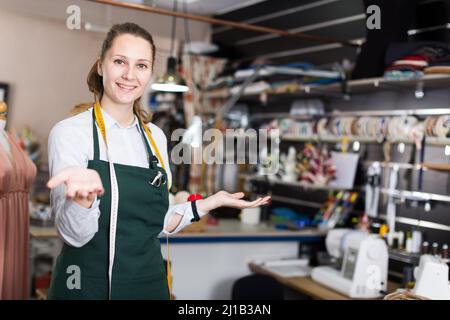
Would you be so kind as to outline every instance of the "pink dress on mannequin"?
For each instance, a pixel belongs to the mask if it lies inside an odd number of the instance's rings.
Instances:
[[[29,296],[28,278],[29,280],[28,267],[29,211],[29,193],[36,174],[36,167],[26,154],[20,147],[16,140],[8,134],[7,139],[11,149],[11,157],[0,147],[0,299],[27,299]]]
[[[3,288],[6,251],[6,221],[7,201],[6,199],[7,191],[11,189],[11,179],[13,171],[12,162],[8,157],[7,153],[0,147],[0,300],[4,299],[3,298],[2,289]]]

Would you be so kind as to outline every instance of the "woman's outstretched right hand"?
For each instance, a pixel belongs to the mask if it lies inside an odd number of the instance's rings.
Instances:
[[[73,168],[68,168],[62,171],[47,182],[47,187],[52,189],[63,183],[66,183],[66,197],[76,202],[80,205],[86,208],[90,208],[97,195],[100,196],[105,192],[100,177],[96,170],[78,167],[71,167]]]

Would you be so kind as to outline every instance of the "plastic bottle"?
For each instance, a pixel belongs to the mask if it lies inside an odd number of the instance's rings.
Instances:
[[[429,254],[429,243],[426,241],[425,240],[422,244],[422,250],[421,254]]]
[[[437,242],[433,242],[432,246],[432,250],[431,250],[432,255],[439,255],[439,246]]]
[[[408,231],[407,233],[405,246],[406,252],[410,253],[413,252],[413,246],[411,232]]]
[[[449,248],[447,244],[443,244],[442,246],[441,253],[442,259],[447,260],[449,259]]]

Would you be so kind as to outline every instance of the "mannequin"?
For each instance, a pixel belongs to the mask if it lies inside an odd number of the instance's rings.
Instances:
[[[29,191],[36,175],[36,167],[13,136],[5,131],[7,107],[5,103],[0,102],[0,300],[7,299],[27,299],[29,296],[29,290],[28,283],[29,277],[28,268],[29,210]]]
[[[2,147],[11,158],[11,150],[9,144],[7,140],[5,129],[6,125],[6,120],[7,120],[6,116],[7,112],[7,106],[5,102],[0,102],[0,147]]]
[[[7,226],[6,213],[9,208],[7,200],[4,200],[4,195],[8,192],[10,188],[13,169],[11,159],[11,152],[5,129],[6,123],[6,114],[7,108],[6,103],[0,101],[0,175],[0,300],[4,299],[3,288],[5,283],[4,278],[6,277],[5,273],[5,260],[7,259],[6,248],[7,235],[6,234]]]

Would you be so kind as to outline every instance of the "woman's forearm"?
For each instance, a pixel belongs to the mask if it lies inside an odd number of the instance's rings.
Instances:
[[[202,212],[207,214],[208,213],[214,209],[218,207],[217,206],[213,198],[209,197],[207,197],[207,198],[199,200],[196,201],[196,204],[198,211]]]
[[[206,198],[206,199],[197,200],[196,202],[197,210],[199,214],[201,217],[207,214],[216,207],[215,206],[214,200],[210,198]],[[167,232],[171,233],[177,229],[182,220],[184,215],[180,213],[171,216],[170,219],[165,228]],[[175,208],[175,213],[177,213],[176,209]]]

